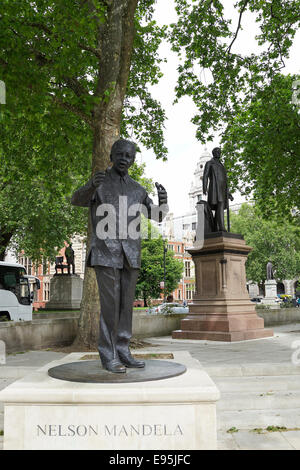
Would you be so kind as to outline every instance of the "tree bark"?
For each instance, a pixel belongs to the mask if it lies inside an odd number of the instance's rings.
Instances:
[[[0,231],[0,261],[4,261],[7,249],[13,235],[13,232],[8,232],[8,233]]]
[[[99,28],[99,34],[97,39],[99,46],[99,77],[95,94],[99,100],[92,113],[92,117],[94,133],[92,167],[92,174],[98,171],[103,171],[109,166],[111,145],[119,138],[122,109],[129,75],[135,30],[134,25],[134,16],[138,0],[113,0],[108,2],[107,21],[104,27]],[[90,348],[97,347],[99,331],[99,315],[100,309],[98,289],[94,269],[86,267],[85,272],[78,333],[73,345]],[[87,250],[89,250],[89,243],[92,227],[89,219],[88,228],[88,237]]]

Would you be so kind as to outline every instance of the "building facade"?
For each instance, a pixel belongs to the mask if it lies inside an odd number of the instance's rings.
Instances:
[[[182,277],[176,289],[172,292],[172,296],[174,301],[182,302],[185,300],[188,302],[192,300],[195,289],[195,275],[194,264],[191,255],[187,252],[187,248],[192,246],[181,241],[167,240],[167,249],[173,252],[176,259],[183,261],[184,267]]]

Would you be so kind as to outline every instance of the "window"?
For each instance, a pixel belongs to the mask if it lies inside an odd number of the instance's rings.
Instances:
[[[181,248],[179,244],[177,247],[178,254],[179,253],[181,252]]]
[[[192,262],[189,261],[185,262],[185,277],[191,277],[191,263]]]
[[[193,295],[195,291],[195,284],[193,283],[188,283],[186,286],[186,296],[187,300],[191,300],[193,299]]]
[[[190,290],[187,290],[186,292],[186,296],[187,300],[192,300],[193,294],[194,293]]]
[[[190,228],[189,224],[183,224],[183,230],[189,230],[189,226]]]
[[[181,300],[181,291],[179,288],[178,293],[178,300]]]
[[[43,275],[47,275],[48,273],[48,265],[47,258],[43,258]]]
[[[32,262],[31,258],[25,257],[19,257],[19,263],[23,265],[25,268],[28,275],[32,275]]]
[[[192,230],[196,230],[196,222],[193,222],[192,225]]]
[[[49,301],[50,297],[50,282],[48,281],[44,281],[43,284],[43,301]]]

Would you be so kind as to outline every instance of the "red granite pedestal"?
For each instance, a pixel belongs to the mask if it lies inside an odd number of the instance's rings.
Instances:
[[[246,285],[245,263],[251,247],[247,246],[241,235],[224,232],[218,232],[205,237],[204,245],[200,248],[195,247],[188,250],[192,255],[195,265],[196,291],[193,299],[193,303],[189,305],[189,313],[186,318],[181,321],[181,329],[173,331],[172,338],[177,339],[188,339],[222,341],[230,342],[262,338],[273,336],[273,330],[264,329],[264,320],[256,315],[255,305],[250,300]]]

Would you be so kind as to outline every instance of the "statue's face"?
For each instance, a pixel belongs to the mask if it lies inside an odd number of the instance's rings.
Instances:
[[[111,160],[113,163],[114,168],[121,174],[125,174],[129,171],[128,170],[133,163],[135,159],[135,152],[133,146],[128,143],[124,142],[126,143],[120,143],[113,151],[111,155]]]
[[[220,159],[221,155],[221,149],[219,148],[215,148],[213,151],[213,157],[219,159]]]

